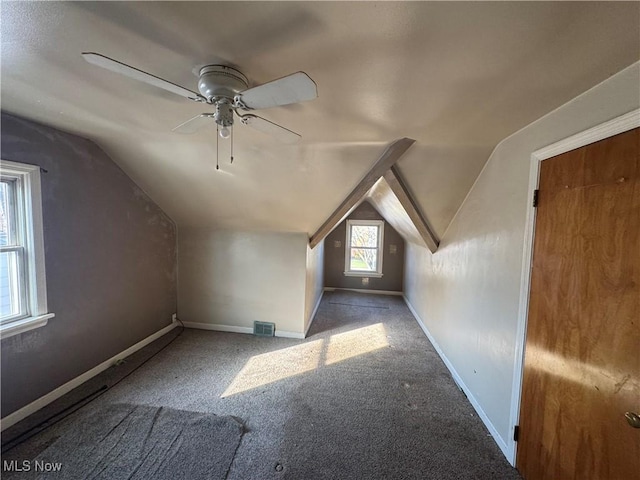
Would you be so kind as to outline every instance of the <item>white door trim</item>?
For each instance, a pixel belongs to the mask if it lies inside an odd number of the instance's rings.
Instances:
[[[526,339],[526,332],[530,287],[531,271],[533,255],[533,242],[535,230],[535,210],[532,202],[534,191],[538,188],[540,164],[544,160],[604,139],[622,133],[640,126],[640,108],[626,114],[547,146],[532,153],[530,165],[528,196],[531,201],[527,209],[522,267],[522,271],[516,340],[515,363],[515,372],[513,381],[510,420],[512,428],[518,424],[521,399],[524,361],[524,347]],[[513,456],[509,460],[514,467],[515,465],[517,450],[517,443],[511,438]]]

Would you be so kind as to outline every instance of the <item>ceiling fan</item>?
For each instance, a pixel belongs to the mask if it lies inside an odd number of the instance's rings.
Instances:
[[[100,54],[91,52],[86,52],[81,54],[87,62],[174,93],[196,102],[212,105],[216,110],[212,113],[203,113],[192,118],[172,130],[181,133],[192,133],[214,121],[221,138],[227,138],[231,135],[234,122],[234,114],[240,119],[241,123],[272,136],[285,143],[294,143],[299,140],[300,135],[275,123],[253,114],[240,112],[286,105],[314,99],[318,96],[316,83],[305,72],[299,72],[250,88],[248,78],[237,69],[224,65],[206,65],[199,70],[198,93]]]

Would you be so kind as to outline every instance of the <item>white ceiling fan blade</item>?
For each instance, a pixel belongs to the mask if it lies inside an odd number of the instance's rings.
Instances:
[[[298,72],[287,76],[244,91],[236,96],[239,101],[240,107],[248,109],[260,109],[296,103],[317,98],[317,87],[314,81],[304,72]]]
[[[248,114],[241,117],[241,121],[242,123],[271,136],[284,143],[291,144],[296,143],[301,137],[300,135],[279,125],[278,125],[263,118],[255,115]]]
[[[197,93],[175,84],[140,70],[97,53],[90,52],[86,52],[81,54],[87,62],[131,78],[157,87],[190,99],[200,101],[205,101],[204,97]]]
[[[194,117],[175,127],[172,131],[179,133],[188,134],[194,133],[199,130],[206,126],[216,125],[213,119],[213,114],[201,114]]]

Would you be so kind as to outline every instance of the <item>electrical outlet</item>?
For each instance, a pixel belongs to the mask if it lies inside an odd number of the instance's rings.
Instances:
[[[173,323],[177,322],[177,313],[174,313],[172,316],[172,321]]]

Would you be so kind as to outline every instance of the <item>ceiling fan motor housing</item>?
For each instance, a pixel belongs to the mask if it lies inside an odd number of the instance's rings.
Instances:
[[[237,70],[228,66],[220,65],[211,65],[201,68],[198,86],[199,92],[206,98],[209,103],[215,103],[215,98],[226,98],[233,100],[234,96],[248,88],[248,81],[247,77]]]

